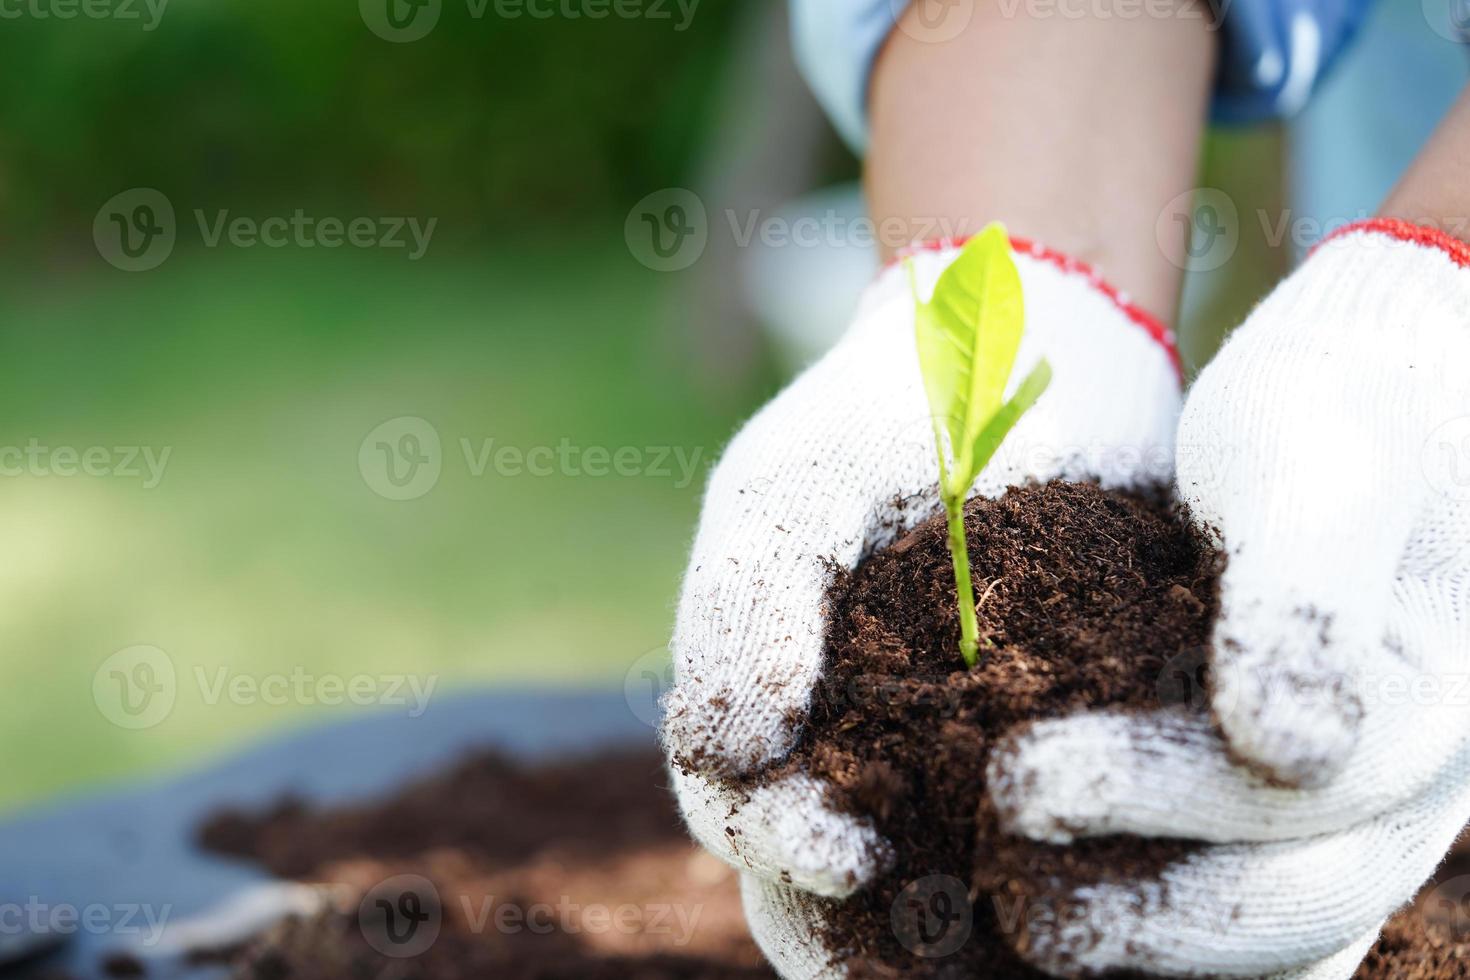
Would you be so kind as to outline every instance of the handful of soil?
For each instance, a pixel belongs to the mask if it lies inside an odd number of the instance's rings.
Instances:
[[[1120,706],[1145,711],[1169,705],[1207,711],[1202,667],[1216,614],[1221,557],[1164,498],[1108,493],[1094,485],[1054,482],[967,504],[966,525],[983,641],[979,666],[967,671],[961,659],[953,577],[942,514],[834,581],[829,590],[826,662],[799,745],[786,761],[756,778],[757,783],[802,771],[827,780],[835,807],[872,818],[896,850],[896,862],[888,874],[830,912],[822,935],[835,961],[845,963],[851,977],[1044,978],[1021,958],[1032,900],[1068,891],[1079,883],[1149,879],[1197,846],[1188,842],[1121,837],[1090,839],[1059,848],[1004,835],[986,796],[986,764],[991,754],[1025,723],[1080,711]],[[1470,858],[1460,852],[1425,890],[1419,902],[1392,919],[1356,974],[1356,980],[1450,980],[1470,977],[1470,920],[1457,902],[1470,892]],[[1429,899],[1448,889],[1454,902]]]
[[[801,771],[827,780],[835,807],[872,818],[897,851],[893,870],[831,913],[824,937],[836,961],[845,961],[854,976],[1040,978],[1011,948],[1025,948],[1028,899],[1068,883],[1147,878],[1188,851],[1189,843],[1108,837],[1055,848],[1002,835],[986,802],[986,763],[998,743],[1022,723],[1078,711],[1123,705],[1154,709],[1183,657],[1200,657],[1216,614],[1220,558],[1164,501],[1105,492],[1095,485],[1057,482],[1011,490],[999,500],[976,499],[966,506],[966,526],[979,609],[981,660],[971,671],[961,661],[953,576],[942,515],[835,580],[830,589],[826,662],[798,748],[785,762],[758,777],[761,782]],[[917,917],[894,916],[894,908],[914,908]],[[946,936],[946,920],[966,935]]]

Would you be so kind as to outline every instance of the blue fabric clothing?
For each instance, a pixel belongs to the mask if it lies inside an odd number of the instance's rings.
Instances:
[[[1212,17],[1222,33],[1222,52],[1213,103],[1213,115],[1218,122],[1247,123],[1292,116],[1305,105],[1320,80],[1351,41],[1373,0],[1216,0]],[[875,57],[911,0],[790,0],[796,57],[808,82],[844,139],[858,151],[867,145],[866,100],[869,75]],[[1068,16],[1067,11],[1108,10],[1116,16],[1144,16],[1150,4],[1142,0],[912,0],[924,5],[918,24],[938,38],[961,28],[977,2],[1012,2],[1023,13],[1035,5],[1029,16]]]

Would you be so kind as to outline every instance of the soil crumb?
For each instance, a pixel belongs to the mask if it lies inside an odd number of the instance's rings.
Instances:
[[[317,810],[287,799],[265,813],[226,812],[215,815],[199,832],[210,850],[257,862],[280,876],[323,885],[324,907],[317,915],[286,920],[238,948],[200,952],[195,962],[223,963],[238,980],[374,978],[380,980],[656,980],[769,980],[774,977],[744,927],[735,872],[689,842],[671,798],[661,757],[649,749],[566,760],[548,766],[524,767],[495,754],[480,754],[379,802]]]

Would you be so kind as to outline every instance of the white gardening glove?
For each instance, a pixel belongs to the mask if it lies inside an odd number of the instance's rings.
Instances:
[[[1209,703],[1224,738],[1199,714],[1175,708],[1147,716],[1100,713],[1035,724],[992,758],[990,784],[1007,829],[1052,842],[1116,832],[1215,842],[1150,884],[1083,890],[1069,899],[1107,929],[1055,928],[1030,936],[1034,958],[1049,967],[1134,968],[1165,974],[1257,975],[1356,948],[1432,874],[1470,814],[1470,247],[1409,224],[1380,221],[1354,227],[1328,241],[1251,315],[1193,386],[1180,421],[1178,487],[1202,527],[1218,531],[1228,558],[1211,650]]]
[[[789,753],[802,722],[823,660],[823,596],[834,566],[848,569],[939,509],[933,432],[915,350],[914,301],[903,268],[890,268],[866,292],[855,322],[835,348],[758,413],[732,441],[711,477],[680,600],[673,640],[676,682],[665,701],[664,737],[679,801],[693,835],[707,848],[750,876],[820,896],[846,896],[883,870],[889,851],[868,821],[828,809],[823,785],[801,776],[746,793],[729,790],[721,779],[749,774]],[[1177,368],[1169,334],[1079,264],[1025,243],[1015,243],[1026,308],[1026,331],[1014,376],[1022,377],[1044,352],[1055,374],[1048,392],[1015,429],[974,489],[989,496],[1028,479],[1095,477],[1110,487],[1165,480],[1172,474],[1172,442],[1180,399]],[[787,976],[815,976],[811,962],[786,963],[778,937],[789,933],[792,917],[776,921],[751,908],[754,933]],[[920,249],[913,259],[918,286],[925,297],[958,248]]]
[[[830,962],[830,955],[820,939],[826,915],[841,905],[837,900],[820,898],[779,883],[743,874],[742,879],[743,903],[754,937],[784,978],[810,977],[839,978],[845,974]],[[1268,980],[1349,980],[1377,938],[1380,926],[1374,926],[1343,950],[1303,967],[1281,971],[1272,975]],[[973,936],[968,942],[979,941]]]

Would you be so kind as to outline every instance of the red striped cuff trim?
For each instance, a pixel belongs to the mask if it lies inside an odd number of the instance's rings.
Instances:
[[[1352,223],[1335,230],[1322,239],[1313,251],[1330,241],[1353,233],[1372,233],[1442,251],[1459,267],[1470,269],[1470,244],[1458,239],[1439,229],[1396,218],[1376,218]]]
[[[1088,264],[1029,239],[1012,235],[1010,239],[1013,250],[1052,265],[1065,273],[1081,277],[1093,288],[1109,299],[1126,318],[1144,330],[1147,335],[1163,348],[1182,385],[1183,370],[1175,333],[1155,316],[1132,302],[1128,295],[1103,278],[1099,272]],[[898,252],[894,262],[920,252],[933,252],[962,247],[971,236],[963,236],[928,240],[911,244]]]

